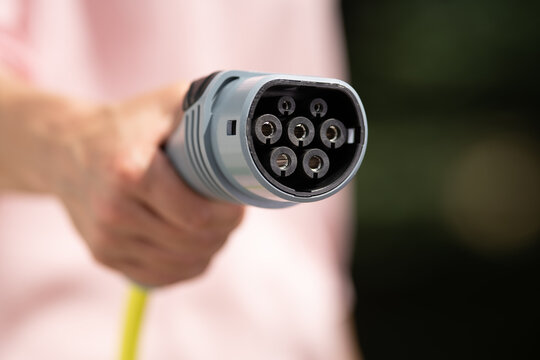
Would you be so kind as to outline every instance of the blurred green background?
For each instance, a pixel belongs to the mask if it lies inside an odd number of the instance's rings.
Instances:
[[[342,0],[353,85],[362,97],[368,117],[369,137],[366,157],[357,177],[357,204],[356,239],[353,272],[357,295],[356,322],[359,341],[366,359],[540,359],[540,141],[538,121],[539,95],[540,2],[462,0],[364,1]]]

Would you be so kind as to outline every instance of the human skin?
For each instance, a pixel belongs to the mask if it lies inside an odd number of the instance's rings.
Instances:
[[[187,89],[187,83],[180,83],[121,102],[112,104],[97,104],[41,91],[0,69],[0,190],[49,194],[56,196],[62,201],[75,225],[95,259],[102,264],[119,271],[132,280],[148,286],[162,286],[195,277],[204,271],[217,251],[222,247],[231,231],[241,223],[243,206],[210,201],[191,191],[177,174],[160,147],[181,117],[179,106]]]

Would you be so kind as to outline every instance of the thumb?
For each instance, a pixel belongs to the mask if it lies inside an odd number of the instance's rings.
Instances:
[[[162,126],[166,129],[165,132],[168,133],[174,129],[179,123],[183,117],[182,104],[190,84],[187,82],[179,82],[136,96],[128,100],[121,104],[122,109],[127,113],[138,114],[147,114],[149,119],[162,122]]]
[[[161,110],[165,113],[177,113],[182,110],[182,104],[185,96],[188,90],[190,84],[186,82],[179,82],[164,87],[149,93],[143,96],[143,102],[156,102],[157,105],[161,107]]]

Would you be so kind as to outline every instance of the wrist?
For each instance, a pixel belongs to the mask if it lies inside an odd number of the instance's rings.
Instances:
[[[6,91],[0,95],[0,188],[7,190],[17,191],[47,193],[56,193],[58,187],[57,183],[62,176],[58,171],[65,171],[71,162],[70,159],[78,125],[94,110],[94,106],[75,100],[60,96],[43,93],[23,84],[14,82],[4,82]]]

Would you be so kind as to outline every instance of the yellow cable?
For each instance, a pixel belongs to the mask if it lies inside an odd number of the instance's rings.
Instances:
[[[127,306],[125,317],[124,329],[120,360],[135,360],[137,355],[137,350],[138,340],[146,302],[147,298],[147,290],[137,285],[131,285],[129,292],[129,296]]]

